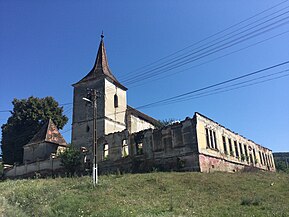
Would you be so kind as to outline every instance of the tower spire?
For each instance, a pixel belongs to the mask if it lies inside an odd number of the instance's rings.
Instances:
[[[104,44],[104,39],[103,41],[104,35],[102,30],[101,37],[101,38],[97,54],[94,66],[88,74],[77,83],[81,83],[90,80],[102,77],[104,76],[110,80],[115,84],[123,89],[127,90],[127,88],[120,84],[113,74],[112,73],[109,67],[107,58],[106,54],[106,50]]]

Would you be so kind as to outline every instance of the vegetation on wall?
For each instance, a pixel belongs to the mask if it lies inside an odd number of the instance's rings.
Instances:
[[[7,123],[1,126],[2,130],[2,145],[3,161],[8,164],[21,163],[23,162],[23,146],[28,143],[37,132],[38,132],[45,122],[51,119],[59,129],[62,129],[65,124],[67,123],[68,119],[63,113],[63,107],[60,107],[57,101],[52,97],[39,98],[31,96],[27,99],[14,99],[12,103],[13,105],[13,111],[11,111],[11,115],[8,119]]]

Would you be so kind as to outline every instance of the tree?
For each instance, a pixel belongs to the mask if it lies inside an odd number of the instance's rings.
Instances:
[[[177,120],[173,118],[168,118],[170,119],[159,120],[160,126],[161,127],[169,126],[170,125],[176,122],[177,122]]]
[[[38,132],[45,122],[51,119],[59,129],[62,129],[65,124],[67,123],[68,119],[63,113],[63,107],[59,107],[58,102],[52,97],[39,98],[31,96],[27,99],[14,99],[12,102],[13,106],[13,111],[11,111],[11,115],[8,119],[7,123],[1,126],[2,130],[2,145],[3,161],[8,164],[21,163],[23,162],[23,146],[28,143],[37,132]]]
[[[67,149],[59,154],[59,156],[61,159],[62,166],[64,167],[68,175],[73,176],[77,170],[78,171],[81,167],[81,154],[80,150],[79,150],[74,147],[70,145]]]

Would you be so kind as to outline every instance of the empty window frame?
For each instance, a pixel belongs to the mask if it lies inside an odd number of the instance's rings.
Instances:
[[[227,146],[226,141],[226,137],[224,136],[222,136],[223,143],[224,153],[227,154],[228,154]]]
[[[136,143],[136,154],[139,155],[143,154],[143,143],[142,142],[140,143]]]
[[[230,155],[233,156],[234,156],[234,150],[233,152],[232,142],[230,138],[228,138],[229,147]]]
[[[254,160],[254,164],[258,163],[257,162],[255,149],[253,147],[253,154]]]
[[[103,146],[103,160],[107,160],[109,155],[109,147],[108,143],[105,143]]]
[[[235,139],[234,144],[236,156],[238,158],[239,158],[239,154],[237,142]]]
[[[205,128],[206,134],[206,147],[208,148],[217,149],[217,142],[216,135],[215,131],[207,128]]]
[[[216,135],[215,131],[211,131],[213,132],[214,144],[214,148],[217,149],[218,149],[217,141],[216,136]]]
[[[241,159],[241,161],[244,161],[245,160],[245,156],[243,152],[242,144],[240,143],[239,142],[239,147]]]
[[[244,150],[245,158],[247,161],[248,163],[249,161],[249,159],[247,146],[248,145],[244,144]]]
[[[122,145],[122,157],[127,157],[129,155],[129,151],[128,147],[127,140],[123,140]]]
[[[263,166],[264,164],[262,156],[261,151],[259,151],[259,154],[260,162]]]

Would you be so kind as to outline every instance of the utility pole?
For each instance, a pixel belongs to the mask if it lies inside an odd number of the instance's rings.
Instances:
[[[97,91],[94,89],[89,89],[88,91],[87,98],[84,97],[83,100],[87,101],[91,103],[93,108],[93,147],[92,153],[93,155],[93,168],[92,175],[93,181],[93,185],[95,188],[98,182],[98,175],[97,156]]]
[[[98,174],[97,157],[97,102],[97,98],[96,94],[97,94],[95,89],[92,90],[92,94],[93,112],[93,184],[95,188],[98,181]]]

